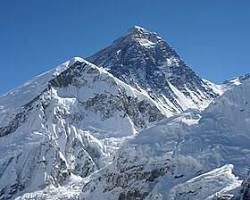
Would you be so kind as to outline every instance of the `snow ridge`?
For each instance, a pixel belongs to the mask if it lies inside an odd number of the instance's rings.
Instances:
[[[6,114],[2,118],[3,122],[0,127],[0,151],[4,156],[0,161],[0,186],[2,199],[10,199],[19,194],[30,192],[52,185],[57,188],[73,176],[80,178],[84,178],[100,168],[108,164],[123,141],[128,137],[132,137],[141,129],[149,126],[163,118],[164,114],[160,111],[152,100],[139,91],[124,83],[106,71],[80,58],[74,58],[53,70],[37,77],[23,86],[3,97],[0,102],[4,105],[2,112]],[[7,97],[12,98],[13,94],[20,101],[16,104],[10,103],[14,106],[9,111],[6,99]],[[29,103],[26,99],[22,99],[25,92],[30,99]],[[35,88],[34,94],[31,88]],[[37,96],[37,92],[42,92]]]

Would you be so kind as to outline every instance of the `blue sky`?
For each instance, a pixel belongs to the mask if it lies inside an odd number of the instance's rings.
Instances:
[[[0,90],[0,95],[30,79],[35,75],[39,74],[57,65],[74,56],[85,57],[110,44],[113,40],[122,35],[132,26],[136,24],[159,33],[199,75],[214,82],[221,82],[226,79],[250,72],[250,65],[249,61],[250,53],[250,1],[245,0],[123,0],[31,0],[1,0],[0,5]]]

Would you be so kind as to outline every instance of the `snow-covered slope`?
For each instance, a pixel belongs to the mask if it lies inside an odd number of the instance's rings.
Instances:
[[[211,101],[215,97],[222,92],[214,85],[208,84],[198,76],[186,65],[173,48],[172,48],[157,34],[135,25],[126,35],[114,41],[112,45],[100,51],[87,59],[91,62],[103,67],[115,76],[134,87],[145,92],[155,100],[158,104],[162,106],[166,113],[170,116],[174,114],[179,113],[190,108],[204,109]]]
[[[27,104],[33,99],[40,95],[48,86],[48,82],[54,77],[59,74],[73,64],[75,62],[83,60],[80,58],[75,57],[52,70],[44,73],[36,77],[17,88],[0,97],[0,123],[2,127],[4,124],[8,124],[11,117],[22,107],[26,104]]]
[[[50,184],[58,186],[73,176],[84,177],[110,162],[115,152],[126,137],[130,137],[140,130],[162,119],[164,115],[152,100],[139,91],[124,83],[106,71],[80,58],[74,58],[55,69],[41,75],[17,89],[0,98],[1,111],[0,130],[0,150],[1,154],[0,165],[0,199],[8,199],[22,193],[41,189]]]
[[[246,80],[244,83],[228,91],[220,97],[203,112],[191,110],[177,116],[162,121],[155,126],[148,129],[144,130],[134,138],[128,141],[120,150],[115,160],[112,165],[101,171],[89,183],[84,186],[82,195],[83,199],[94,199],[102,195],[102,199],[172,199],[176,200],[191,199],[218,199],[225,194],[231,198],[234,193],[240,187],[241,181],[234,175],[244,178],[247,177],[250,164],[250,136],[249,132],[250,128],[250,80]],[[235,175],[231,173],[233,168]]]
[[[240,85],[246,81],[248,81],[250,78],[250,74],[247,74],[237,77],[227,80],[222,84],[220,85],[225,88],[227,89],[225,90],[231,89],[235,86],[236,86]]]

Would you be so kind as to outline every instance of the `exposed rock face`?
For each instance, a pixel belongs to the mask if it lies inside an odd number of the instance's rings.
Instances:
[[[144,130],[134,138],[128,141],[119,151],[114,162],[91,180],[83,190],[83,199],[90,199],[97,198],[101,193],[104,199],[118,199],[118,197],[125,199],[129,199],[138,197],[138,199],[165,199],[170,200],[207,199],[238,199],[237,191],[241,185],[241,180],[234,175],[232,171],[242,178],[246,177],[246,172],[249,168],[250,150],[250,137],[249,133],[250,125],[249,121],[250,115],[250,108],[247,102],[249,101],[250,81],[248,80],[224,94],[220,97],[203,112],[192,111],[183,113],[178,116],[162,121],[155,126]],[[247,179],[243,184],[241,198],[249,199],[249,180]]]
[[[114,41],[112,45],[100,51],[87,59],[91,62],[103,67],[121,80],[139,89],[143,89],[154,99],[159,103],[163,103],[167,113],[178,113],[191,107],[194,108],[205,108],[213,98],[217,96],[216,92],[214,91],[186,65],[173,48],[171,48],[157,33],[150,32],[143,28],[135,26],[124,36]]]
[[[162,119],[164,115],[157,107],[157,105],[148,97],[117,79],[107,72],[81,59],[77,58],[69,62],[67,66],[57,74],[46,73],[36,80],[36,82],[47,80],[47,86],[40,88],[42,84],[38,84],[36,89],[42,92],[23,105],[5,111],[13,114],[9,115],[6,114],[4,119],[6,125],[0,128],[0,136],[1,152],[5,155],[0,162],[0,199],[11,199],[18,194],[38,190],[50,185],[57,187],[73,176],[86,177],[110,161],[123,140],[122,138],[128,136],[132,136],[138,131]],[[18,90],[8,95],[16,94],[16,98],[20,98],[19,94],[28,93],[27,86]],[[7,97],[4,97],[2,101],[3,106]],[[32,84],[32,81],[27,84]]]
[[[240,198],[240,200],[249,200],[250,198],[250,175],[243,181],[242,186],[242,188]]]

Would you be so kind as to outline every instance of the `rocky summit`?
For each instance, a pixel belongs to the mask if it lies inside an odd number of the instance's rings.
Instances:
[[[109,46],[86,59],[91,62],[103,67],[108,71],[121,80],[131,85],[139,90],[143,90],[154,100],[163,107],[162,109],[170,116],[190,108],[194,108],[203,109],[219,94],[212,88],[188,67],[172,47],[165,42],[158,34],[137,26],[133,26],[126,35],[116,40]]]

